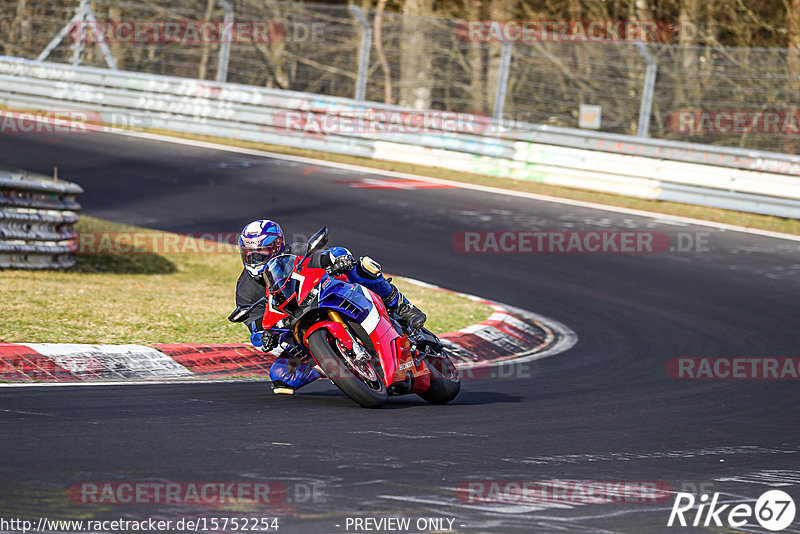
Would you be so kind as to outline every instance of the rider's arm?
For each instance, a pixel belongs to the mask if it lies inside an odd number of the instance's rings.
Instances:
[[[243,272],[237,282],[236,291],[236,302],[237,306],[249,306],[263,297],[266,292],[266,285]],[[269,347],[265,348],[265,337],[263,331],[262,321],[265,310],[265,304],[262,303],[254,307],[248,314],[244,321],[248,328],[253,346],[261,350],[269,350],[274,347]]]
[[[237,281],[236,290],[236,306],[248,307],[265,296],[266,292],[266,285],[263,281],[259,281],[250,276],[244,271]],[[265,309],[265,304],[262,303],[254,307],[249,313],[244,322],[249,325],[252,322],[257,320],[260,328]]]
[[[308,266],[311,268],[323,268],[334,274],[341,274],[351,269],[355,264],[355,259],[349,250],[344,247],[335,246],[324,250],[315,252],[310,255]],[[307,243],[295,242],[288,247],[288,253],[301,256],[305,256],[307,249]]]
[[[251,343],[255,348],[264,352],[267,352],[275,348],[278,344],[279,336],[267,330],[268,331],[261,330],[260,325],[260,321],[254,321],[247,325],[251,333],[250,335]]]

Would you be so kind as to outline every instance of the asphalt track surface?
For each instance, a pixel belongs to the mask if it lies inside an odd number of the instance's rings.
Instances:
[[[341,182],[375,175],[142,139],[96,134],[70,137],[3,136],[0,142],[1,163],[48,174],[56,164],[62,177],[80,183],[87,191],[79,198],[87,214],[116,221],[180,232],[236,231],[251,219],[269,217],[280,221],[288,233],[308,234],[328,224],[333,241],[378,258],[387,270],[535,311],[565,323],[580,336],[576,347],[557,356],[464,382],[461,395],[449,406],[429,406],[416,397],[393,398],[381,411],[360,409],[329,384],[317,383],[293,398],[275,398],[261,382],[174,385],[0,388],[0,516],[5,517],[91,518],[265,516],[281,513],[281,532],[364,532],[345,527],[347,517],[447,517],[458,532],[665,532],[672,500],[656,503],[468,503],[453,491],[465,481],[665,481],[677,490],[720,492],[722,501],[752,500],[780,482],[800,505],[800,383],[796,380],[674,380],[665,372],[668,359],[681,356],[800,357],[800,250],[795,242],[623,214],[460,189],[396,190],[354,188]],[[465,230],[528,230],[638,229],[704,235],[710,250],[653,254],[461,254],[453,250],[452,235]],[[241,506],[235,512],[194,505],[87,505],[69,501],[65,489],[78,481],[276,481],[288,488],[290,503],[280,508]],[[57,321],[59,302],[42,319]],[[753,521],[743,531],[766,532]],[[797,520],[786,532],[800,532]]]

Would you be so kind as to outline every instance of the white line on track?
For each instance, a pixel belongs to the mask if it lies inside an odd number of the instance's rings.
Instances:
[[[141,132],[114,130],[106,133],[217,150],[309,164],[384,176],[427,181],[466,189],[521,198],[632,215],[707,227],[800,242],[800,236],[692,218],[608,205],[499,188],[443,179],[341,163],[306,157],[289,155],[214,143]]]
[[[187,379],[157,380],[144,379],[133,381],[86,381],[64,382],[10,382],[0,383],[0,388],[13,387],[67,387],[78,386],[82,387],[105,386],[138,386],[172,384],[205,384],[239,382],[272,382],[267,378],[227,378],[207,379],[185,378]]]
[[[54,414],[36,412],[16,410],[6,409],[0,409],[0,412],[13,413],[15,414],[32,415],[50,417],[56,417],[56,415]]]

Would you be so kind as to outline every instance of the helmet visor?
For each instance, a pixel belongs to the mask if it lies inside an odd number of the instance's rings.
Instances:
[[[251,267],[261,265],[265,263],[274,256],[281,253],[283,246],[283,239],[279,237],[268,244],[253,248],[244,247],[240,247],[240,252],[243,263]]]

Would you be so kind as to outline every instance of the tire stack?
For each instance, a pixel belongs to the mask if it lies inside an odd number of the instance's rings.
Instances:
[[[81,209],[75,197],[84,191],[76,184],[15,169],[0,168],[0,269],[67,269],[76,263],[73,255],[77,246],[77,236],[73,225],[80,219],[75,212]]]

